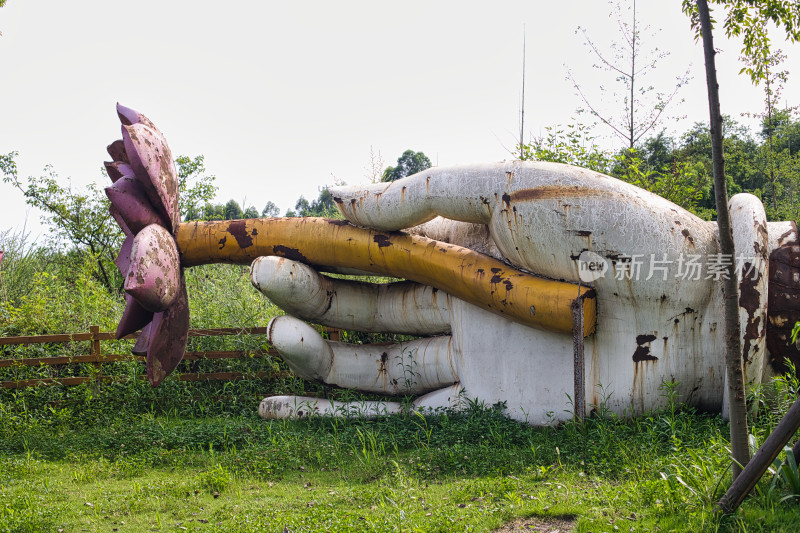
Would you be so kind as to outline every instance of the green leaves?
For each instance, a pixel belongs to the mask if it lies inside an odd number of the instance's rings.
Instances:
[[[432,166],[429,158],[422,152],[415,152],[412,150],[407,150],[398,158],[396,167],[389,166],[385,170],[381,179],[382,182],[389,182],[418,173]]]
[[[214,184],[215,176],[206,174],[203,155],[197,155],[193,159],[186,156],[178,156],[175,161],[178,175],[180,202],[180,212],[182,220],[195,220],[200,210],[200,205],[210,202],[214,199],[218,188]]]
[[[708,218],[708,213],[702,210],[698,210],[698,201],[707,196],[711,185],[711,181],[702,163],[682,161],[674,158],[662,166],[654,168],[641,158],[636,150],[629,150],[618,156],[614,174],[625,181],[652,192],[704,218]]]
[[[591,136],[589,127],[582,124],[569,124],[565,126],[551,127],[545,127],[546,136],[536,139],[529,144],[520,146],[520,159],[555,162],[578,166],[604,173],[608,173],[613,163],[614,159],[610,153],[603,150],[594,142],[595,137]]]
[[[767,77],[768,71],[768,62],[770,54],[770,40],[767,27],[770,23],[785,32],[786,40],[793,43],[800,40],[800,4],[795,0],[761,0],[755,1],[733,0],[710,0],[709,4],[721,6],[725,13],[723,27],[727,37],[741,37],[742,43],[741,54],[749,59],[750,63],[742,68],[740,72],[748,75],[756,86]],[[690,19],[691,26],[695,33],[695,40],[699,39],[701,35],[697,6],[695,0],[682,0],[682,10]],[[717,22],[712,18],[712,25]]]
[[[109,267],[113,262],[116,252],[122,240],[122,233],[114,222],[108,210],[109,202],[97,185],[92,184],[83,190],[73,188],[70,181],[66,180],[67,185],[61,185],[65,180],[59,177],[49,164],[44,170],[44,175],[36,177],[29,177],[26,184],[19,179],[15,162],[16,152],[12,152],[4,156],[0,156],[0,169],[4,174],[3,181],[10,184],[22,192],[28,204],[44,211],[43,220],[49,227],[57,248],[86,250],[96,258],[99,277],[108,290],[118,286],[120,280],[114,275],[114,269]]]
[[[79,253],[87,253],[94,257],[97,269],[96,276],[109,290],[119,289],[121,280],[112,264],[124,236],[109,213],[109,201],[99,186],[93,183],[83,189],[72,186],[71,182],[60,177],[50,165],[45,167],[43,175],[28,177],[26,181],[19,178],[15,160],[17,152],[0,155],[0,170],[3,174],[3,180],[22,192],[28,205],[41,209],[44,213],[42,217],[51,232],[54,248],[60,249],[75,250]],[[215,177],[206,174],[203,155],[192,158],[183,155],[176,159],[181,199],[180,209],[182,218],[197,210],[199,204],[213,199],[217,189],[213,182]]]

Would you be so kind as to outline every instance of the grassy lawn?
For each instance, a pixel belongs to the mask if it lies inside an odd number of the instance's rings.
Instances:
[[[727,484],[727,426],[720,418],[674,408],[628,421],[601,413],[582,424],[569,423],[556,428],[533,428],[503,418],[501,408],[473,405],[467,412],[395,416],[378,419],[265,421],[250,414],[209,418],[145,414],[121,416],[112,412],[82,417],[76,410],[66,417],[52,411],[48,416],[3,421],[0,443],[0,532],[212,531],[237,532],[362,531],[493,531],[509,521],[522,518],[518,525],[561,519],[559,527],[581,532],[652,531],[799,531],[800,507],[795,498],[780,502],[792,490],[780,481],[770,490],[771,477],[764,478],[757,492],[734,517],[719,517],[712,506]]]

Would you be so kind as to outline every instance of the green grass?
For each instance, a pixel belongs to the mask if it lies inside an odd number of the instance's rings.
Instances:
[[[0,440],[0,531],[237,531],[490,531],[517,517],[575,517],[577,531],[797,531],[800,509],[794,498],[783,502],[767,494],[770,478],[761,482],[760,489],[733,518],[715,515],[712,505],[728,482],[726,442],[727,426],[719,417],[675,409],[628,421],[609,416],[554,428],[532,428],[504,418],[500,407],[487,408],[475,405],[468,411],[402,415],[377,419],[265,421],[250,415],[207,418],[144,415],[102,416],[94,421],[45,417],[4,428]]]
[[[534,428],[504,418],[502,405],[489,407],[473,401],[468,411],[410,414],[377,419],[265,421],[256,417],[258,398],[272,394],[304,394],[359,401],[363,396],[286,376],[284,364],[273,357],[246,357],[234,360],[184,362],[178,372],[237,371],[273,371],[273,379],[230,382],[181,382],[172,376],[154,390],[141,379],[142,364],[104,364],[103,373],[127,379],[72,387],[38,387],[21,390],[0,389],[0,532],[163,531],[281,532],[285,531],[488,531],[517,518],[570,518],[578,532],[655,531],[800,531],[800,475],[794,462],[777,463],[734,517],[719,517],[712,507],[729,483],[728,426],[722,419],[678,406],[672,385],[664,385],[668,409],[632,420],[619,419],[598,404],[586,423],[567,423],[558,427]],[[4,259],[0,311],[0,333],[7,335],[85,331],[91,323],[112,330],[122,310],[121,299],[98,285],[85,261],[71,266],[23,251]],[[250,287],[246,267],[210,265],[188,271],[193,327],[261,326],[279,311]],[[795,373],[751,391],[748,399],[751,433],[762,442],[800,391]],[[265,342],[263,335],[192,339],[189,350],[261,350]],[[2,358],[88,353],[86,343],[2,347]],[[0,380],[86,374],[92,366],[5,368]],[[28,261],[39,274],[11,279],[7,268]],[[372,342],[386,339],[346,332],[348,342]],[[129,344],[104,344],[104,351],[128,351]]]

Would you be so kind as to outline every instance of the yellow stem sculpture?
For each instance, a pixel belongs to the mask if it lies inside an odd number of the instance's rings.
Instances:
[[[573,284],[543,279],[518,270],[500,261],[466,248],[400,232],[381,232],[356,227],[345,221],[317,218],[266,218],[260,219],[181,223],[176,235],[182,266],[216,263],[250,264],[257,257],[271,255],[299,261],[318,268],[348,268],[408,279],[435,287],[463,300],[522,324],[563,333],[573,333],[572,303],[578,299],[583,299],[584,337],[594,332],[596,321],[596,302],[594,289]]]

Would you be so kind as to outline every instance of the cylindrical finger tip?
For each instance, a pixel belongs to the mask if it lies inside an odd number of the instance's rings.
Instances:
[[[302,378],[317,380],[324,380],[330,371],[332,363],[332,351],[316,330],[301,320],[288,316],[280,316],[272,319],[268,325],[268,336],[270,342],[290,368]]]

